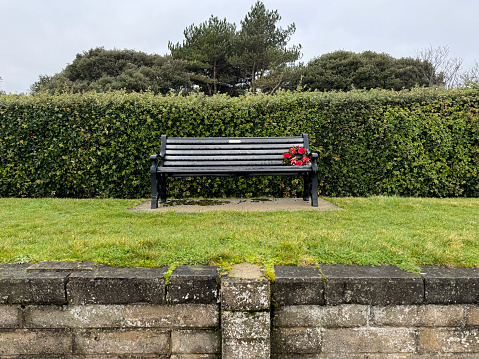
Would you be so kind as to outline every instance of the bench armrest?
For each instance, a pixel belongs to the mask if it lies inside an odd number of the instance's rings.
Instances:
[[[155,174],[156,177],[156,174],[158,166],[158,154],[153,154],[155,155],[151,155],[150,158],[152,162],[152,166],[150,170],[150,174]]]
[[[311,164],[313,172],[317,172],[318,168],[317,160],[319,156],[318,157],[318,153],[312,153],[311,156]]]

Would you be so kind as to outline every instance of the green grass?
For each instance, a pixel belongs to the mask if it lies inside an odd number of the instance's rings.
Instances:
[[[22,199],[0,198],[0,261],[6,262],[60,260],[94,261],[121,266],[152,266],[188,264],[213,264],[227,266],[245,261],[271,267],[278,264],[311,265],[322,263],[337,263],[369,265],[392,264],[410,271],[418,271],[419,265],[479,266],[479,199],[432,199],[389,197],[365,198],[329,198],[325,199],[345,209],[341,211],[254,212],[220,211],[189,214],[170,211],[163,213],[142,213],[125,211],[143,201],[106,199],[90,200],[62,199]]]

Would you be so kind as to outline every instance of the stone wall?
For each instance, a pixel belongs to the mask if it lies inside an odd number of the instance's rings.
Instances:
[[[90,263],[64,262],[49,262],[33,264],[0,264],[0,358],[132,359],[155,358],[188,359],[250,358],[337,359],[342,358],[365,359],[422,359],[445,358],[466,359],[479,358],[479,269],[424,267],[420,275],[405,272],[390,266],[374,267],[362,266],[322,265],[318,268],[275,267],[275,283],[269,283],[261,269],[253,266],[234,267],[229,274],[221,273],[219,268],[204,266],[181,266],[175,269],[166,284],[164,278],[168,268],[116,268]]]
[[[280,267],[275,269],[276,280],[272,294],[275,305],[272,311],[271,349],[273,358],[336,359],[343,358],[366,359],[397,359],[401,358],[418,359],[448,358],[465,359],[479,358],[479,273],[478,269],[422,267],[421,275],[406,273],[394,267],[366,267],[321,265],[321,275],[313,268]]]

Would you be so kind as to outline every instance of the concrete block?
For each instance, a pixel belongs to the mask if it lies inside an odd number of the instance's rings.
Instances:
[[[20,270],[27,271],[25,270],[33,264],[30,263],[10,263],[0,262],[0,273],[4,272],[5,271]]]
[[[273,315],[273,327],[325,327],[329,328],[346,327],[357,327],[367,325],[369,312],[369,306],[363,305],[349,304],[351,305],[325,306],[311,306],[307,305],[301,306],[290,306],[280,307],[274,310]]]
[[[454,268],[432,267],[421,267],[421,275],[424,279],[425,285],[425,301],[429,304],[479,304],[479,268],[468,268],[458,267]]]
[[[262,339],[269,340],[270,336],[270,312],[240,312],[222,311],[222,337],[228,339]]]
[[[39,330],[17,329],[15,330],[0,330],[0,357],[4,358],[10,355],[12,356],[21,355],[48,355],[49,358],[52,355],[72,354],[72,335],[71,331],[66,329],[52,330]]]
[[[27,272],[63,272],[86,271],[90,271],[102,268],[106,268],[110,267],[104,264],[87,261],[86,262],[70,261],[47,261],[45,262],[40,262],[29,265],[26,269]]]
[[[286,354],[278,353],[272,353],[271,355],[271,359],[325,359],[324,355],[320,354],[296,354],[290,353]],[[363,359],[368,359],[366,358],[360,358]]]
[[[26,271],[27,266],[18,266],[13,265],[0,267],[0,304],[66,304],[66,298],[65,287],[69,273],[30,273]]]
[[[167,292],[167,301],[172,304],[185,304],[189,303],[198,304],[213,304],[218,302],[219,282],[219,276],[218,267],[210,266],[178,266],[173,272],[171,276]]]
[[[289,354],[298,353],[302,354],[311,353],[320,353],[322,346],[322,330],[319,328],[275,328],[271,334],[271,349],[273,353],[285,353]]]
[[[443,353],[439,354],[422,354],[400,353],[386,354],[388,353],[372,354],[371,353],[365,354],[348,353],[346,357],[344,353],[332,354],[334,353],[324,353],[320,354],[272,354],[271,359],[477,359],[477,354],[447,354]]]
[[[0,305],[0,329],[5,328],[18,328],[22,326],[22,316],[21,307],[18,305]]]
[[[74,306],[71,305],[67,306],[28,306],[25,310],[25,326],[28,328],[116,328],[124,326],[124,313],[125,307],[117,305],[96,305]]]
[[[427,352],[448,353],[478,353],[475,355],[479,356],[479,329],[475,328],[424,328],[419,330],[419,348],[420,352],[429,353]]]
[[[477,359],[477,354],[465,354],[461,353],[457,354],[448,354],[444,353],[438,354],[417,354],[401,353],[389,354],[385,353],[375,354],[367,353],[369,354],[360,354],[348,353],[346,357],[343,353],[336,354],[328,353],[322,354],[275,354],[270,357],[273,359]]]
[[[124,322],[124,326],[131,327],[149,327],[178,328],[192,329],[193,328],[218,328],[220,320],[219,305],[189,304],[182,304],[184,305],[164,306],[139,305],[125,306],[123,313]]]
[[[420,324],[420,319],[418,313],[418,305],[393,305],[391,306],[372,306],[370,312],[370,325],[373,326],[410,327],[416,327]]]
[[[104,354],[98,355],[95,354],[91,355],[79,355],[63,356],[59,359],[171,359],[169,354],[121,354],[120,355],[116,354]],[[37,358],[39,359],[56,359],[58,358]],[[20,358],[23,359],[30,359],[30,357],[26,358]]]
[[[270,306],[270,282],[265,278],[252,279],[234,278],[230,278],[227,276],[223,276],[221,284],[221,305],[223,310],[242,311],[252,311],[269,310]]]
[[[398,306],[376,307],[371,307],[371,325],[378,326],[414,327],[447,327],[464,326],[466,319],[466,309],[464,306],[454,305],[449,306],[439,305],[423,305],[421,306]]]
[[[419,326],[424,327],[457,327],[464,326],[466,319],[466,310],[465,306],[457,305],[428,305],[424,306],[418,306],[418,315],[420,319]]]
[[[380,328],[364,327],[362,328],[351,328],[329,329],[324,329],[323,336],[323,343],[322,348],[324,353],[352,353],[356,354],[363,353],[416,353],[416,337],[414,329],[404,328]]]
[[[154,328],[217,328],[219,324],[219,310],[218,305],[178,305],[174,306],[138,305],[86,305],[84,306],[30,306],[25,309],[25,325],[29,328],[113,328],[124,327],[129,328],[133,327]]]
[[[474,305],[467,307],[466,316],[466,324],[472,326],[479,326],[479,306],[475,305]]]
[[[272,354],[271,358],[274,359],[416,359],[409,356],[405,357],[404,355],[395,355],[381,354],[381,356],[376,357],[375,355],[367,354],[358,354],[348,353],[347,357],[343,353],[337,354],[325,353],[319,354]]]
[[[172,352],[174,354],[221,354],[221,335],[220,331],[204,330],[173,330],[171,334]]]
[[[380,266],[376,267],[370,266],[323,265],[319,266],[326,279],[325,292],[325,300],[327,305],[350,304],[384,305],[403,304],[421,304],[424,299],[424,284],[422,279],[419,275],[403,271],[396,267],[392,266]]]
[[[164,275],[167,271],[167,267],[155,268],[128,268],[106,267],[93,271],[76,272],[72,273],[67,284],[67,294],[72,304],[78,305],[91,304],[128,304],[141,302],[155,304],[164,304],[166,292],[164,280]]]
[[[39,272],[37,271],[46,272],[71,272],[75,270],[80,262],[74,261],[47,261],[45,262],[41,262],[35,263],[29,266],[26,270],[28,272]]]
[[[169,356],[169,359],[221,359],[221,354],[172,354],[170,358]]]
[[[270,349],[270,342],[262,340],[253,340],[223,339],[222,354],[222,359],[269,359],[271,354]]]
[[[212,354],[179,354],[175,355],[161,354],[104,354],[96,355],[98,354],[86,355],[81,354],[79,355],[74,354],[62,355],[40,354],[32,355],[22,355],[2,356],[1,359],[221,359],[220,355]]]
[[[279,306],[296,305],[320,305],[324,304],[324,284],[322,275],[317,268],[311,267],[281,266],[275,266],[275,281],[272,287],[272,302]]]
[[[134,329],[96,330],[77,330],[74,337],[74,346],[77,353],[82,354],[152,354],[169,354],[170,346],[170,334],[167,330],[149,329]]]

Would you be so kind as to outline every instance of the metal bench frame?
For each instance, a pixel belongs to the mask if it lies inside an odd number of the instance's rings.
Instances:
[[[304,187],[303,198],[306,202],[311,196],[311,206],[318,207],[318,200],[317,153],[312,153],[310,166],[290,166],[282,164],[284,153],[288,152],[291,147],[299,146],[309,150],[309,138],[307,133],[300,136],[284,137],[184,137],[186,138],[161,136],[161,146],[160,153],[151,156],[152,166],[150,171],[151,177],[151,209],[158,208],[158,201],[160,196],[161,202],[166,202],[167,197],[166,184],[168,177],[228,176],[282,176],[301,175],[304,179]]]

